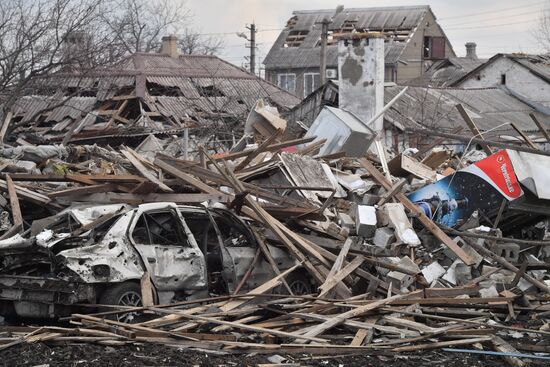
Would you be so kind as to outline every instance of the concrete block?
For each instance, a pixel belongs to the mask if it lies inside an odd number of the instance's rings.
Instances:
[[[357,205],[356,222],[356,230],[358,236],[367,237],[373,237],[377,225],[376,210],[373,206]]]
[[[381,228],[377,228],[374,235],[373,244],[379,247],[385,248],[390,244],[395,241],[395,237],[394,232],[391,228],[387,227],[383,227]]]
[[[377,195],[369,193],[365,193],[362,198],[362,202],[364,205],[368,205],[372,206],[376,204],[377,204],[381,197]]]
[[[414,282],[414,278],[410,275],[406,274],[396,271],[392,271],[387,274],[386,279],[387,282],[391,283],[394,288],[398,289],[405,288],[409,286]]]
[[[478,253],[475,249],[468,245],[462,238],[458,236],[453,239],[463,250],[475,260],[475,267],[478,267],[481,263],[483,261],[484,257]],[[449,247],[444,246],[444,250],[443,251],[446,256],[454,261],[458,258],[455,253],[448,248]],[[484,239],[478,239],[476,244],[483,246],[484,242]]]
[[[378,266],[375,267],[375,268],[380,275],[385,276],[390,272],[390,270],[384,267]],[[399,263],[400,259],[401,258],[395,257],[388,257],[387,259],[386,257],[386,262],[396,265]]]
[[[508,261],[516,264],[519,260],[520,247],[518,244],[510,243],[498,243],[493,247],[493,251],[499,256],[503,257]]]
[[[351,231],[351,230],[355,229],[355,222],[353,218],[349,215],[345,213],[340,213],[338,214],[339,220],[339,224],[342,228],[346,228]]]
[[[432,283],[435,280],[440,278],[446,271],[436,260],[429,265],[423,269],[422,268],[422,273],[424,277],[428,283]]]
[[[463,263],[458,263],[455,268],[455,273],[457,285],[463,285],[467,283],[472,280],[472,278],[471,267]]]
[[[411,259],[408,256],[402,257],[397,265],[402,268],[409,270],[416,273],[416,274],[420,274],[422,272],[421,271],[417,264]]]
[[[454,285],[458,284],[457,283],[456,272],[456,267],[459,263],[463,263],[458,259],[453,262],[453,263],[447,270],[445,274],[442,278],[443,279]]]

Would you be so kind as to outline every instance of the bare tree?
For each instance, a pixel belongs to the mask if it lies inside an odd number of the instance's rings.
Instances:
[[[31,81],[35,81],[44,76],[57,71],[70,71],[76,69],[91,69],[99,65],[107,63],[118,57],[108,48],[113,34],[101,25],[101,14],[103,10],[104,0],[2,0],[0,4],[0,101],[2,105],[0,112],[0,123],[11,108],[20,95],[24,94]]]
[[[183,54],[193,54],[212,55],[217,53],[224,47],[224,43],[222,39],[217,37],[201,35],[200,33],[190,28],[186,28],[179,36],[178,43],[180,50]]]
[[[535,35],[539,43],[544,49],[548,53],[550,53],[550,1],[547,2],[539,17],[538,26],[536,30]]]
[[[155,50],[158,46],[159,39],[164,35],[177,33],[181,31],[190,20],[191,16],[186,6],[186,0],[109,0],[111,11],[107,12],[103,15],[104,22],[108,25],[111,30],[116,33],[115,43],[129,53],[140,52],[149,52]]]

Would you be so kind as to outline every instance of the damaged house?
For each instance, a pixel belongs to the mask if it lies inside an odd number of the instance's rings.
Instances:
[[[531,138],[538,142],[547,143],[546,139],[541,138],[539,125],[548,128],[550,124],[550,115],[547,110],[520,98],[509,90],[497,87],[487,88],[441,88],[402,86],[391,84],[385,86],[383,73],[380,67],[384,62],[384,43],[379,34],[364,33],[340,38],[339,44],[338,61],[340,76],[338,81],[331,80],[306,98],[286,115],[289,125],[289,130],[298,137],[314,125],[313,131],[308,134],[333,140],[332,124],[326,124],[321,130],[316,120],[321,118],[321,112],[324,107],[337,107],[352,113],[366,125],[382,135],[387,147],[399,152],[410,147],[420,147],[430,144],[439,133],[457,133],[463,136],[470,136],[473,127],[484,133],[483,138],[518,143]],[[429,135],[415,135],[414,129],[428,129],[433,132]],[[458,150],[469,142],[467,138],[463,143],[453,145]],[[383,108],[392,103],[381,118],[378,114]],[[356,133],[360,127],[351,127]],[[325,150],[325,154],[334,152]]]
[[[10,124],[11,135],[7,140],[18,138],[35,144],[68,143],[87,144],[91,143],[136,145],[151,133],[161,137],[183,134],[184,128],[189,128],[190,134],[206,139],[217,140],[217,145],[232,141],[244,127],[242,123],[258,99],[264,99],[284,112],[299,102],[295,96],[215,56],[191,55],[178,55],[175,36],[163,37],[162,49],[159,53],[135,53],[110,68],[83,72],[61,72],[34,81],[27,94],[17,101]]]
[[[456,56],[450,43],[429,6],[395,6],[393,7],[359,8],[344,9],[336,15],[334,10],[319,10],[295,11],[264,60],[267,80],[300,97],[305,97],[320,86],[320,53],[321,23],[325,18],[331,20],[328,26],[327,67],[326,79],[335,79],[339,78],[338,71],[337,41],[339,35],[355,32],[383,32],[386,38],[385,57],[385,80],[400,83],[419,77],[436,61]]]
[[[531,104],[534,104],[540,107],[550,108],[550,55],[534,55],[517,53],[509,54],[499,53],[491,58],[485,63],[475,68],[452,84],[454,86],[464,88],[479,88],[500,86],[499,87],[506,88],[517,97]]]

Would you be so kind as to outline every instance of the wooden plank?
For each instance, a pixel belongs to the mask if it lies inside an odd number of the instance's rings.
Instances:
[[[547,141],[548,142],[550,142],[550,135],[546,129],[538,119],[533,112],[529,114],[530,117],[536,125],[539,130],[543,135]]]
[[[515,123],[511,122],[510,124],[514,130],[518,133],[529,146],[534,149],[539,149],[531,140]]]
[[[271,144],[278,138],[281,133],[280,128],[276,133],[272,135],[267,139],[256,149],[246,156],[244,160],[239,163],[232,171],[237,172],[241,170],[246,167],[249,163],[261,153],[266,151]]]
[[[262,294],[276,287],[281,284],[281,280],[286,276],[296,270],[300,265],[296,265],[281,273],[270,280],[250,291],[246,294],[255,295]],[[233,300],[228,302],[224,305],[219,308],[224,312],[228,312],[236,308],[249,301],[253,296],[249,298],[242,298],[237,300]]]
[[[173,192],[173,190],[156,177],[145,167],[141,161],[137,158],[138,154],[132,150],[127,148],[120,151],[130,162],[138,171],[142,175],[147,179],[157,185],[162,191],[167,192]],[[139,158],[143,159],[142,157]]]
[[[478,137],[482,140],[486,140],[485,139],[475,123],[471,118],[468,113],[462,105],[463,104],[457,104],[456,107],[462,117],[466,123],[467,125],[474,135],[474,137]],[[492,155],[493,153],[492,149],[488,146],[487,145],[483,145],[483,149],[487,155]]]
[[[211,317],[206,317],[197,315],[193,315],[187,314],[180,310],[170,310],[159,308],[152,307],[148,308],[156,312],[164,314],[175,314],[183,316],[185,318],[198,321],[205,323],[212,323],[222,325],[226,325],[238,329],[251,331],[259,333],[265,333],[265,334],[278,336],[286,338],[294,338],[297,336],[295,334],[288,332],[281,331],[273,329],[262,328],[236,322],[232,322],[218,319]],[[300,338],[310,341],[320,342],[322,343],[328,340],[320,338],[303,336]]]
[[[316,139],[316,135],[312,137],[309,137],[285,141],[280,143],[274,144],[268,147],[265,151],[277,151],[281,149],[293,146],[310,142]],[[221,156],[214,158],[216,161],[231,160],[238,158],[245,157],[256,149],[249,149],[240,152],[230,153],[224,156]]]
[[[402,193],[397,193],[395,196],[407,209],[417,216],[418,219],[429,231],[452,251],[467,265],[473,265],[476,261],[470,256],[455,242],[449,237],[429,218],[424,213],[424,212],[413,203]],[[373,178],[387,190],[391,190],[392,185],[376,167],[369,161],[363,158],[359,160],[361,164],[373,177]]]
[[[23,229],[23,220],[19,202],[16,189],[11,177],[8,174],[6,177],[6,182],[12,215],[13,226],[18,228],[19,230]]]
[[[345,278],[358,268],[364,261],[364,257],[359,255],[346,265],[343,269],[332,276],[329,275],[325,283],[319,287],[321,291],[318,297],[323,297],[339,283]]]
[[[396,183],[392,186],[392,188],[385,193],[383,195],[380,199],[377,204],[378,206],[382,206],[394,197],[396,193],[400,192],[403,187],[407,181],[406,179],[402,178]]]
[[[151,278],[148,271],[145,271],[141,279],[140,283],[142,299],[142,303],[144,307],[149,307],[154,305],[155,303],[154,287],[152,283]]]
[[[48,193],[47,196],[51,198],[61,197],[68,196],[77,196],[90,194],[94,193],[109,192],[115,189],[116,185],[109,183],[104,184],[99,184],[87,186],[68,188],[70,189],[61,190]]]
[[[418,292],[413,292],[408,295],[396,295],[391,297],[376,301],[366,305],[361,306],[340,314],[334,316],[328,320],[316,326],[303,335],[297,336],[297,339],[305,339],[305,337],[314,337],[321,334],[326,331],[340,324],[349,319],[360,316],[368,312],[385,305],[413,294]]]
[[[272,269],[276,275],[280,275],[281,273],[276,262],[273,257],[271,253],[264,240],[256,230],[252,229],[253,234],[255,237],[256,241],[262,252],[264,256],[270,265]],[[294,295],[291,289],[286,281],[283,276],[281,280],[286,288],[290,295]]]
[[[464,339],[457,340],[440,342],[423,344],[401,347],[395,348],[391,350],[394,352],[408,352],[421,350],[436,349],[452,346],[467,345],[478,343],[486,342],[491,340],[491,337],[480,337],[476,338]]]
[[[215,189],[199,180],[188,174],[157,158],[154,162],[155,165],[159,167],[166,172],[175,177],[179,179],[187,184],[191,185],[204,192],[210,194],[220,194],[221,192]]]
[[[139,204],[153,202],[174,202],[179,204],[194,203],[200,203],[206,201],[214,201],[227,203],[231,201],[231,196],[227,194],[179,194],[163,193],[141,194],[119,193],[97,193],[79,197],[79,201],[110,203],[122,203]]]
[[[366,329],[359,329],[356,333],[351,343],[349,344],[352,346],[361,346],[366,337],[368,333],[368,330]]]
[[[0,130],[0,142],[3,143],[5,138],[5,135],[10,124],[13,114],[11,111],[8,111],[5,117]]]

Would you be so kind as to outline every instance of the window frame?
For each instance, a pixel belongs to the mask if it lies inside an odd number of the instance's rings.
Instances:
[[[135,220],[133,227],[131,230],[130,236],[132,241],[135,245],[152,246],[177,247],[193,247],[189,241],[189,239],[182,226],[182,223],[179,223],[180,218],[175,211],[170,209],[171,210],[157,210],[145,212],[140,213],[138,217]],[[171,214],[176,226],[176,235],[177,239],[181,243],[175,243],[170,244],[162,243],[154,243],[151,234],[147,220],[146,216],[156,215],[154,214]],[[144,218],[145,222],[145,228],[147,231],[148,243],[142,243],[135,240],[134,233],[138,225],[138,224],[142,217]]]
[[[282,89],[290,93],[293,93],[293,95],[296,91],[296,82],[297,76],[296,78],[296,73],[278,73],[277,76],[277,86]],[[287,77],[292,76],[294,79],[294,89],[292,90],[287,89],[282,86],[281,80],[283,77]]]
[[[303,95],[304,99],[306,97],[320,87],[320,72],[307,72],[309,73],[304,73],[304,82],[303,80],[304,85],[303,91]],[[307,91],[307,77],[310,76],[311,76],[313,82],[312,89],[308,94]],[[318,76],[319,78],[319,85],[317,86],[315,86],[315,76]]]

